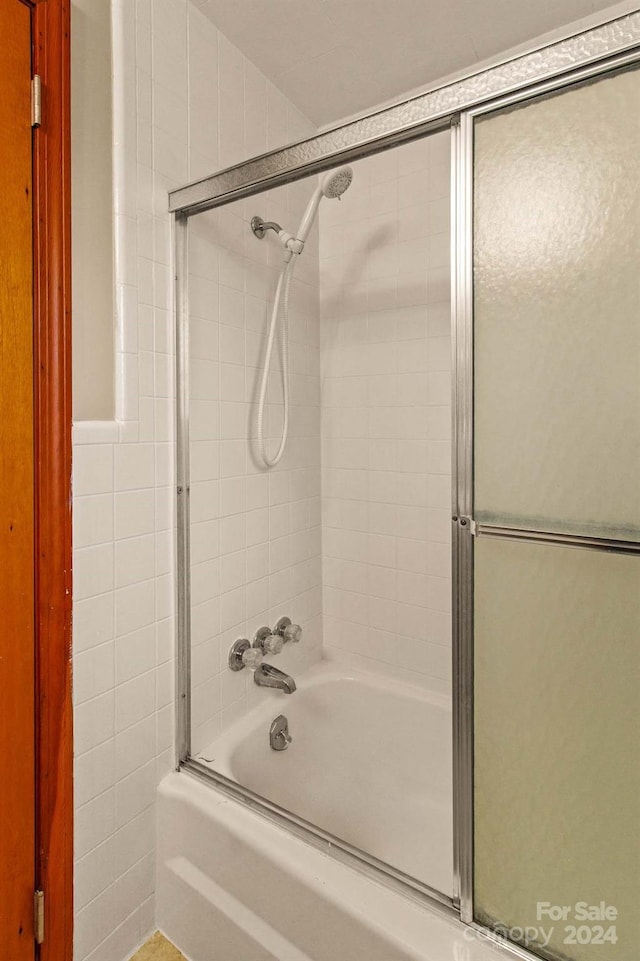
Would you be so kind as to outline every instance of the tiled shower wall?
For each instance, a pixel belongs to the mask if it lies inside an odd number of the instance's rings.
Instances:
[[[443,138],[435,138],[426,150],[410,147],[356,165],[356,180],[342,202],[322,202],[323,321],[319,324],[316,235],[297,266],[292,312],[293,421],[288,452],[281,466],[268,476],[254,464],[247,439],[255,430],[255,393],[265,324],[282,254],[274,237],[257,242],[248,231],[252,213],[296,227],[313,185],[309,180],[194,221],[192,272],[206,292],[204,339],[199,391],[216,409],[194,462],[194,482],[213,485],[195,510],[213,511],[193,538],[201,567],[193,584],[204,591],[194,671],[201,685],[194,702],[202,745],[260,694],[245,675],[233,676],[225,668],[228,644],[285,612],[304,623],[304,643],[280,656],[279,665],[296,673],[318,654],[320,641],[319,423],[324,418],[325,495],[325,640],[333,646],[410,669],[435,684],[446,675],[437,657],[446,646],[448,614],[445,608],[446,552],[444,485],[449,450],[442,419],[448,398],[445,353],[447,155]],[[177,185],[312,132],[311,126],[187,0],[114,0],[114,17],[117,421],[75,425],[74,497],[75,525],[74,693],[76,714],[76,961],[121,961],[154,924],[154,798],[156,781],[172,767],[174,648],[173,343],[167,191]],[[268,420],[272,446],[278,433],[280,385],[274,365]],[[424,438],[417,413],[410,428],[404,412],[417,403],[430,433]],[[318,346],[321,328],[324,381],[319,391]],[[424,607],[407,601],[418,596],[428,598]],[[196,431],[208,421],[194,412]],[[362,615],[363,600],[376,615]]]
[[[353,184],[339,203],[326,201],[321,208],[320,278],[321,282],[324,638],[327,649],[334,648],[432,689],[450,693],[451,634],[450,531],[451,476],[449,203],[450,139],[447,131],[355,163]]]
[[[170,222],[167,210],[168,189],[309,133],[309,124],[191,3],[181,0],[114,0],[114,188],[116,252],[116,422],[78,423],[74,429],[74,685],[76,769],[75,961],[123,961],[154,926],[155,785],[173,764],[174,591],[173,336],[170,272]]]
[[[219,732],[248,710],[265,693],[254,684],[251,671],[233,672],[228,669],[228,650],[238,637],[252,638],[259,627],[274,624],[284,613],[303,626],[303,643],[287,647],[277,659],[277,666],[296,675],[321,655],[320,418],[320,371],[317,228],[296,264],[290,309],[290,431],[286,452],[277,467],[269,471],[255,459],[256,407],[271,309],[283,258],[283,246],[271,231],[260,242],[250,230],[251,215],[258,213],[295,231],[316,182],[302,182],[192,218],[189,225],[189,390],[190,394],[191,516],[192,753],[199,754]],[[282,394],[279,347],[275,348],[267,398],[267,449],[273,454],[278,448],[282,422]]]

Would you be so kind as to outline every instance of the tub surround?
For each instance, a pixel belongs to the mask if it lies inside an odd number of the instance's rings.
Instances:
[[[258,212],[289,226],[299,222],[315,181],[296,183],[189,220],[189,407],[191,590],[191,749],[197,752],[249,710],[259,694],[249,673],[228,670],[226,653],[236,638],[252,639],[259,628],[287,613],[304,628],[304,640],[286,655],[297,674],[320,657],[322,638],[321,538],[320,519],[320,382],[317,237],[315,229],[297,267],[291,289],[290,336],[290,434],[285,454],[275,470],[267,471],[256,460],[257,397],[264,358],[265,338],[282,260],[282,244],[272,232],[259,241],[250,229],[250,218]],[[276,447],[282,412],[279,356],[273,361],[266,406],[265,431],[268,451]]]
[[[410,683],[448,694],[451,686],[451,340],[449,251],[450,237],[450,133],[443,132],[353,163],[354,181],[339,203],[327,203],[320,207],[320,264],[322,384],[323,610],[325,645],[404,672]]]

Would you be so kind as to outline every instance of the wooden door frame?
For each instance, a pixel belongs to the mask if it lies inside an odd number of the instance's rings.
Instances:
[[[72,527],[71,523],[71,284],[70,67],[70,0],[36,0],[33,6],[33,71],[42,78],[43,124],[33,132],[34,289],[35,512],[36,748],[36,886],[45,892],[45,939],[39,950],[40,961],[73,961],[73,768],[71,672]]]

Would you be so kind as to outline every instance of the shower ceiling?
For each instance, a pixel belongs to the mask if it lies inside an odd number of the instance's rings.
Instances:
[[[192,0],[249,59],[315,124],[324,125],[426,85],[573,22],[610,8],[613,17],[639,6],[635,1],[612,6],[601,0],[411,0]]]

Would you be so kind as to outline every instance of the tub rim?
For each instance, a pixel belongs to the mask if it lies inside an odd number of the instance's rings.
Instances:
[[[454,898],[409,875],[291,812],[227,777],[214,771],[204,763],[190,757],[179,763],[176,770],[206,783],[215,790],[266,818],[328,855],[359,870],[367,876],[413,900],[417,900],[447,911],[448,916],[459,918],[458,904]]]

